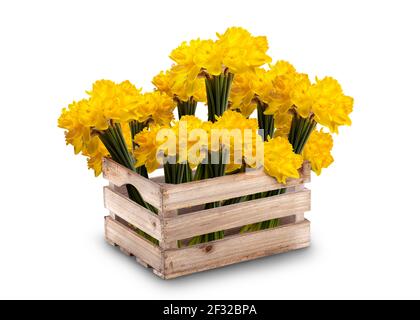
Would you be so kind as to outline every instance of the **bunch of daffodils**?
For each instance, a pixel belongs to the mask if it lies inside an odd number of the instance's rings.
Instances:
[[[195,115],[197,104],[199,102],[205,102],[206,98],[206,93],[204,79],[200,78],[196,78],[190,82],[187,77],[181,77],[179,73],[175,72],[172,67],[170,70],[162,71],[153,78],[152,82],[158,91],[162,92],[171,97],[172,97],[177,104],[178,114],[178,119],[185,115]]]
[[[204,40],[198,39],[188,42],[184,42],[177,48],[172,51],[170,57],[174,62],[172,69],[176,78],[175,82],[182,83],[186,81],[191,85],[186,85],[189,89],[197,79],[204,77],[206,91],[208,111],[208,120],[214,122],[217,116],[221,116],[228,107],[228,101],[232,83],[234,76],[244,73],[253,72],[257,68],[272,60],[267,54],[268,44],[266,37],[262,36],[254,36],[245,29],[236,27],[228,28],[223,34],[217,34],[217,40],[208,39]]]
[[[280,60],[274,63],[267,54],[268,42],[266,37],[253,35],[241,27],[230,27],[223,33],[217,33],[213,39],[197,39],[183,42],[169,54],[172,64],[166,71],[160,71],[152,80],[155,90],[146,93],[128,81],[118,83],[108,80],[96,80],[84,99],[72,103],[63,109],[57,125],[65,131],[66,144],[72,144],[75,154],[86,155],[88,167],[94,170],[96,176],[102,172],[102,159],[108,157],[147,178],[154,171],[162,169],[166,183],[178,184],[261,169],[283,184],[290,178],[297,178],[304,161],[309,161],[313,171],[319,174],[332,163],[333,134],[337,134],[339,126],[352,124],[349,116],[353,108],[353,99],[345,95],[337,80],[327,77],[312,81],[307,74],[299,72],[288,62]],[[208,209],[254,199],[279,195],[287,190],[281,189],[207,204]],[[142,191],[127,185],[128,197],[156,214],[156,209],[144,201],[141,195]],[[246,232],[275,227],[281,223],[279,218],[242,227],[242,231]],[[223,238],[224,229],[217,232],[195,237],[188,242],[192,245]],[[196,110],[202,104],[206,105],[208,116],[205,121],[195,116]],[[157,243],[157,241],[142,231],[137,229],[139,235]],[[177,108],[177,121],[173,114]]]

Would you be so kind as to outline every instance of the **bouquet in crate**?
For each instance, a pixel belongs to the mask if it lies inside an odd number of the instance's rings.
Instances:
[[[214,39],[185,41],[169,55],[174,64],[167,70],[162,71],[153,78],[152,82],[156,89],[151,92],[144,92],[128,81],[117,83],[107,80],[96,81],[85,99],[74,102],[64,109],[58,121],[59,127],[65,129],[66,143],[74,146],[75,155],[80,153],[88,158],[88,167],[94,170],[96,177],[102,172],[103,159],[107,157],[147,179],[154,170],[163,170],[165,182],[169,184],[181,184],[261,169],[281,183],[285,183],[288,178],[299,178],[299,172],[305,161],[309,162],[313,171],[319,174],[334,161],[331,152],[333,145],[332,134],[338,133],[338,126],[352,124],[349,116],[353,107],[353,99],[344,94],[339,83],[331,77],[311,81],[308,75],[297,71],[291,64],[285,61],[273,62],[267,54],[268,46],[266,37],[252,35],[243,28],[231,27]],[[220,201],[205,203],[205,209],[229,206],[253,200],[277,196],[286,192],[285,188],[263,192],[257,192]],[[189,246],[224,238],[225,229],[206,234],[198,235],[183,242],[179,241],[178,246]],[[132,201],[156,214],[159,210],[143,199],[142,190],[127,184],[127,194]],[[245,233],[278,227],[282,223],[279,218],[241,226],[240,232]],[[138,235],[154,243],[159,242],[145,231],[132,226]],[[200,119],[195,116],[196,108],[207,108],[208,119]]]

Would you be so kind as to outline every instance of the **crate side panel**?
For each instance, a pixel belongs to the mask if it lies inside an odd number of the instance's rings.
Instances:
[[[273,178],[267,175],[261,170],[250,172],[197,181],[175,185],[163,184],[163,210],[170,210],[178,209],[211,202],[225,200],[251,194],[301,185],[310,182],[310,168],[307,162],[301,169],[301,174],[300,178],[294,179],[289,179],[286,184],[280,184]]]
[[[304,189],[302,191],[259,199],[236,204],[184,214],[168,219],[164,221],[164,232],[167,239],[174,240],[179,240],[216,231],[229,229],[276,218],[280,218],[298,214],[301,215],[305,212],[310,210],[310,190]]]
[[[165,278],[173,278],[184,275],[224,266],[244,261],[302,248],[310,246],[310,224],[308,220],[299,223],[252,233],[239,235],[224,239],[190,247],[175,250],[171,250],[164,252],[164,274]]]

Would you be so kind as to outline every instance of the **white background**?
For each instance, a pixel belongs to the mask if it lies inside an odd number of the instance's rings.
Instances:
[[[420,298],[420,217],[418,184],[419,178],[420,80],[419,44],[420,12],[417,1],[180,1],[15,1],[0,2],[0,134],[1,138],[0,211],[0,298],[137,298],[141,299],[244,298]],[[167,54],[182,41],[198,37],[207,38],[233,25],[246,27],[255,35],[268,35],[272,58],[289,60],[300,71],[319,76],[331,75],[340,81],[346,93],[355,98],[352,128],[343,128],[335,140],[334,155],[336,162],[311,184],[313,201],[309,218],[312,222],[312,248],[254,261],[169,281],[159,279],[104,241],[102,190],[105,181],[86,169],[85,158],[73,156],[72,147],[65,147],[63,131],[57,128],[56,122],[62,107],[82,97],[93,81],[104,78],[120,81],[128,79],[147,90],[151,90],[150,80],[155,73],[171,64]]]

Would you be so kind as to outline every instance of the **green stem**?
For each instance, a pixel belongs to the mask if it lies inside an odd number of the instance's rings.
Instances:
[[[178,101],[177,107],[178,111],[178,119],[181,119],[182,116],[189,115],[195,115],[197,105],[197,101],[192,98],[194,97],[190,97],[187,101]]]
[[[292,119],[292,121],[290,130],[288,138],[290,143],[293,145],[293,142],[295,138],[295,134],[296,124],[297,118],[294,116]]]
[[[264,141],[268,141],[268,137],[273,137],[274,131],[274,119],[273,115],[267,115],[264,113],[268,106],[267,104],[261,101],[257,101],[257,111],[259,128],[263,130],[261,135]],[[276,219],[273,219],[250,225],[244,227],[241,231],[250,231],[250,230],[254,231],[268,228],[270,225],[274,225]],[[249,196],[245,198],[245,201],[267,197],[277,194],[277,190],[272,190],[274,191],[253,194],[251,197]]]
[[[293,119],[289,136],[289,142],[291,143],[296,154],[301,154],[312,132],[315,128],[317,123],[312,116],[305,118],[302,117],[297,114],[295,114]]]
[[[267,104],[263,102],[258,100],[257,105],[258,123],[258,127],[263,130],[261,136],[266,142],[268,139],[268,137],[273,137],[274,131],[274,119],[273,115],[268,115],[264,114],[264,113],[268,106]],[[266,227],[271,221],[265,221],[259,223],[248,226],[244,226],[246,230],[259,230]],[[246,200],[263,198],[271,196],[273,191],[269,192],[257,193],[253,195],[251,199],[249,196],[246,199]]]
[[[267,141],[269,136],[273,138],[274,132],[274,119],[273,115],[268,115],[264,114],[265,110],[267,109],[268,105],[260,101],[258,101],[257,105],[257,109],[258,119],[259,129],[263,129],[262,138],[266,141]]]
[[[219,84],[221,93],[220,108],[221,115],[227,108],[227,104],[228,102],[226,98],[228,93],[227,90],[228,89],[227,84],[228,79],[227,78],[224,74],[221,74],[220,77]]]
[[[199,175],[204,179],[217,177],[224,176],[226,167],[225,161],[228,154],[227,150],[224,148],[218,152],[209,152],[208,157],[208,163],[202,163],[197,167],[196,176],[199,169]],[[192,245],[200,243],[204,243],[209,241],[216,240],[224,238],[224,230],[215,232],[194,237],[189,241],[189,245]],[[205,209],[210,209],[222,206],[223,204],[219,201],[214,202],[205,204]],[[217,161],[218,162],[212,165],[212,159]],[[214,157],[218,157],[217,159]]]
[[[99,136],[100,139],[110,154],[112,159],[118,163],[122,163],[123,161],[120,156],[118,152],[114,149],[114,145],[111,142],[107,134],[103,133],[102,132]]]
[[[220,76],[216,76],[218,77],[215,77],[215,83],[214,81],[215,91],[214,93],[216,106],[215,108],[218,116],[221,115],[221,106],[220,104],[221,100],[220,83]]]
[[[133,151],[136,147],[136,145],[134,141],[135,136],[142,131],[143,131],[144,128],[147,127],[147,123],[143,122],[139,122],[134,120],[129,122],[130,129],[131,133],[132,143],[132,149]],[[136,172],[144,177],[148,178],[148,175],[146,167],[144,165],[137,168],[136,167]]]
[[[207,98],[208,112],[208,120],[214,122],[215,120],[214,114],[215,115],[216,114],[214,98],[213,95],[212,84],[209,78],[206,78],[205,81]]]
[[[308,140],[317,123],[313,119],[311,116],[307,118],[302,117],[297,114],[295,114],[293,118],[289,135],[289,141],[292,145],[295,153],[300,155],[303,151],[304,147]],[[269,221],[264,221],[261,225],[262,229],[277,227],[280,223],[280,219],[273,219]],[[274,190],[269,193],[269,196],[279,195],[286,192],[286,188],[283,188],[279,190]]]
[[[208,120],[213,122],[216,121],[216,116],[220,116],[227,110],[232,81],[233,81],[233,74],[229,73],[225,74],[223,73],[216,76],[211,75],[207,76],[205,81],[206,87],[207,98],[208,112]]]
[[[100,132],[99,137],[110,154],[112,159],[118,163],[126,167],[131,170],[136,171],[134,164],[134,158],[129,152],[119,124],[113,123],[104,131]],[[137,203],[142,206],[156,213],[156,209],[152,206],[145,202],[141,195],[135,187],[131,185],[126,185],[127,191],[129,198]],[[150,241],[158,245],[159,241],[155,239],[146,233],[138,229],[135,229],[136,232]]]
[[[203,175],[204,165],[205,164],[201,163],[197,166],[193,179],[195,181],[202,180]]]

